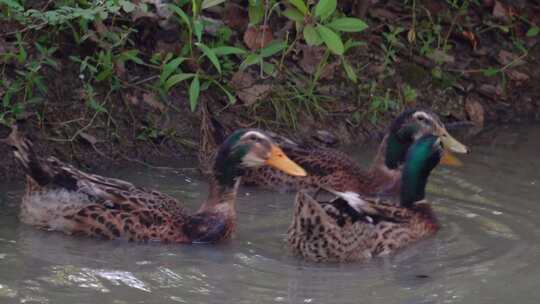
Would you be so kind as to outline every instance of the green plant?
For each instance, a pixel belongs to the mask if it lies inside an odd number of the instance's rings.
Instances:
[[[337,0],[320,0],[317,4],[310,7],[302,0],[289,0],[289,4],[293,5],[281,13],[291,20],[296,22],[297,29],[302,31],[303,37],[307,44],[316,46],[324,43],[327,48],[337,55],[343,55],[345,50],[341,34],[343,32],[361,32],[367,28],[367,24],[358,18],[344,17],[336,18]]]

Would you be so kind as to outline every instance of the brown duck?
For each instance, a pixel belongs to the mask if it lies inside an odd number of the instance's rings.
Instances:
[[[370,196],[382,195],[395,196],[399,193],[402,168],[407,150],[417,140],[423,136],[430,134],[440,137],[445,149],[458,153],[469,153],[468,148],[452,137],[448,132],[436,114],[426,109],[413,109],[402,112],[392,123],[387,134],[380,145],[376,156],[369,170],[362,169],[355,160],[340,151],[326,148],[316,148],[298,145],[285,138],[274,138],[281,146],[287,155],[306,170],[308,175],[304,177],[290,176],[268,167],[254,168],[247,171],[243,179],[246,184],[256,185],[283,191],[303,190],[314,191],[320,186],[344,193],[352,192]]]
[[[396,205],[381,198],[365,198],[353,193],[344,194],[331,189],[319,191],[319,194],[339,194],[338,198],[324,201],[303,191],[299,192],[296,197],[293,219],[288,232],[288,245],[293,253],[308,260],[319,262],[347,262],[363,260],[372,257],[386,255],[400,248],[432,235],[440,228],[429,203],[425,198],[425,188],[430,172],[439,162],[443,154],[442,140],[432,135],[425,135],[413,144],[406,155],[401,181],[400,204]]]
[[[125,181],[85,173],[53,157],[43,158],[35,153],[29,140],[21,136],[15,128],[5,141],[13,147],[15,157],[25,170],[26,176],[26,191],[23,197],[20,216],[23,222],[43,229],[59,231],[73,235],[80,235],[112,239],[124,239],[132,241],[159,241],[171,243],[213,243],[229,238],[236,228],[236,194],[240,179],[245,169],[267,165],[291,174],[301,176],[306,174],[304,170],[290,160],[272,140],[264,132],[253,129],[238,130],[228,137],[219,148],[215,159],[208,197],[196,213],[188,214],[179,201],[167,195],[154,190],[142,188]]]

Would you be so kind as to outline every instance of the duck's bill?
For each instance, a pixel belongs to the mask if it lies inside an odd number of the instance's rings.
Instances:
[[[445,149],[446,149],[455,153],[463,154],[467,154],[470,152],[469,148],[457,140],[449,134],[447,130],[443,128],[438,132],[440,132],[439,137],[440,137]]]
[[[271,152],[270,156],[266,162],[266,166],[267,165],[282,171],[290,175],[297,176],[306,176],[307,174],[305,170],[286,156],[284,152],[278,146],[272,145]]]
[[[461,161],[449,151],[447,150],[443,150],[443,153],[440,162],[441,164],[449,166],[461,166],[463,165]]]

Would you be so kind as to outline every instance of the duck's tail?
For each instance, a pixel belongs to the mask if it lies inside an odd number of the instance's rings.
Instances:
[[[22,167],[27,175],[30,177],[41,186],[44,186],[50,183],[54,175],[49,165],[39,157],[33,148],[32,142],[27,138],[19,133],[17,126],[13,126],[10,135],[2,141],[11,146],[16,160]]]

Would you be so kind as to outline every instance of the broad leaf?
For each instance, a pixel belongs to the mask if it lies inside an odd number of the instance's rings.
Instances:
[[[324,20],[331,16],[335,11],[337,6],[337,0],[320,0],[318,4],[316,5],[315,10],[315,16],[321,19],[322,20]]]
[[[273,41],[268,45],[264,48],[262,49],[260,53],[263,59],[264,58],[269,57],[279,52],[287,47],[287,46],[286,42],[280,41]]]
[[[303,15],[307,15],[308,13],[308,8],[304,1],[302,0],[289,0],[289,2],[299,10]]]
[[[334,53],[338,55],[343,55],[344,51],[344,47],[340,37],[333,31],[330,29],[322,25],[318,25],[317,30],[319,34],[323,41],[330,50]]]
[[[533,26],[527,31],[526,36],[529,37],[534,37],[538,35],[539,33],[540,35],[540,27],[538,26]]]
[[[303,36],[305,40],[308,45],[313,45],[317,46],[321,44],[323,41],[318,32],[312,25],[306,25],[304,28],[303,32]]]
[[[187,26],[189,31],[192,32],[192,28],[190,18],[181,8],[173,4],[169,4],[168,6],[169,10],[177,14],[186,25]]]
[[[344,57],[342,59],[342,64],[347,75],[349,79],[355,83],[357,83],[357,76],[352,66],[348,63]]]
[[[167,92],[173,87],[179,83],[183,81],[191,78],[195,76],[195,74],[191,73],[180,73],[182,74],[177,74],[173,75],[169,78],[167,80],[164,85],[164,87]]]
[[[211,7],[219,5],[227,0],[203,0],[201,7],[203,10]]]
[[[225,56],[235,54],[233,55],[238,55],[245,54],[246,52],[246,50],[234,47],[226,46],[219,46],[221,47],[216,47],[212,49],[214,53],[218,56]]]
[[[221,68],[219,60],[213,50],[207,47],[205,44],[201,43],[196,43],[196,44],[203,52],[205,56],[209,58],[209,59],[216,68],[218,71],[220,75],[221,73]]]
[[[192,81],[190,86],[189,93],[190,107],[192,112],[194,112],[198,103],[199,96],[200,92],[200,83],[199,76],[197,75],[196,74]]]
[[[483,75],[489,77],[491,77],[497,75],[500,71],[499,69],[495,68],[489,68],[484,70],[483,71]]]
[[[251,54],[247,56],[241,64],[240,66],[240,70],[243,70],[248,67],[254,64],[261,62],[262,58],[259,54]]]
[[[177,70],[177,69],[180,65],[185,59],[184,57],[178,57],[165,64],[165,65],[162,72],[160,76],[160,82],[163,83],[167,80],[172,73]]]
[[[284,16],[291,20],[298,22],[303,22],[304,20],[304,16],[301,12],[296,9],[292,8],[289,8],[282,12],[282,13]]]
[[[326,25],[331,28],[337,31],[350,32],[359,32],[365,30],[368,26],[366,23],[361,20],[357,18],[340,18],[334,20]]]

